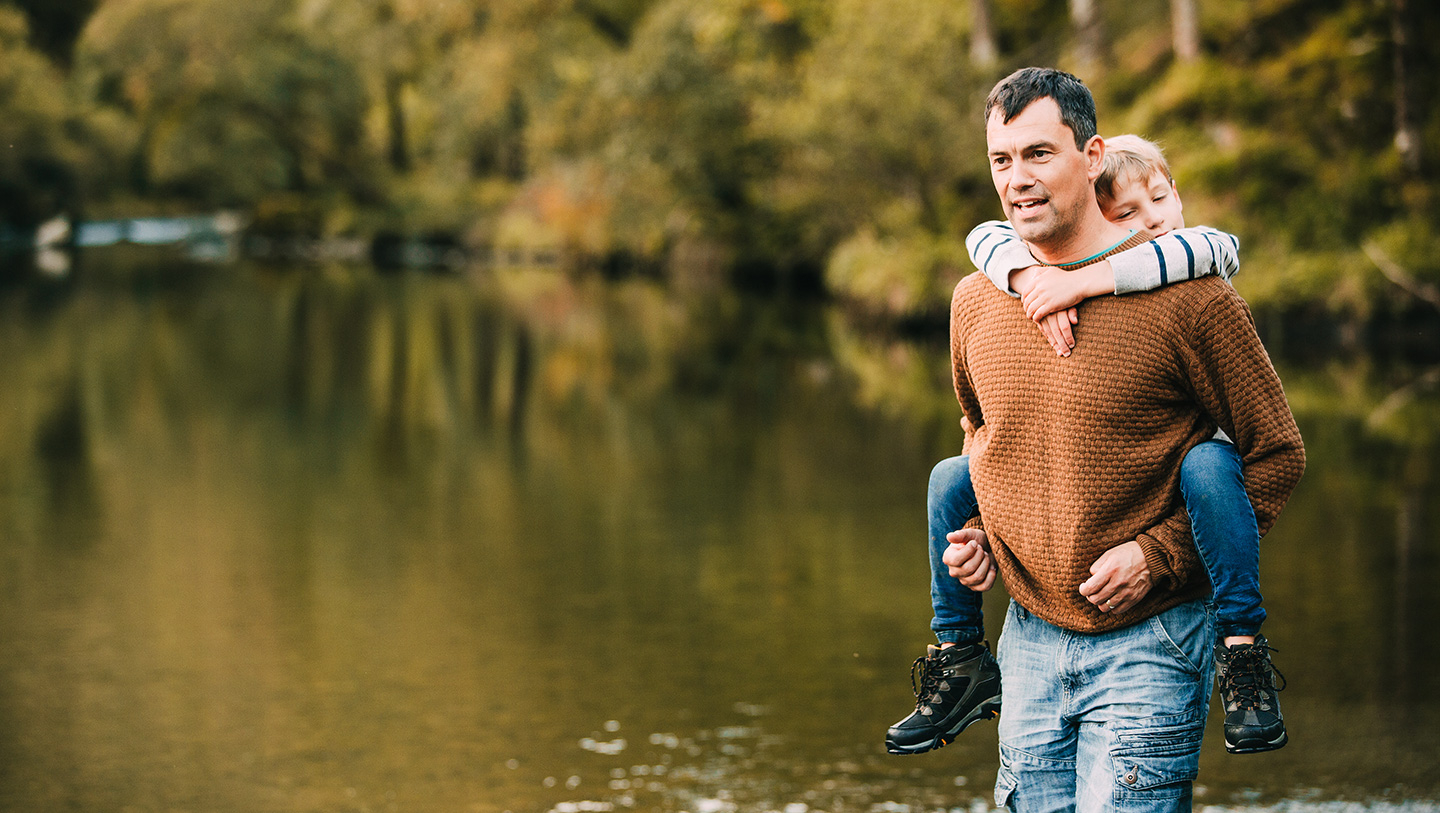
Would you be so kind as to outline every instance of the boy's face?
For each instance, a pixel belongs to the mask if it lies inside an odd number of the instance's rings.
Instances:
[[[1129,177],[1116,180],[1113,199],[1101,204],[1102,212],[1107,219],[1119,225],[1161,233],[1184,227],[1183,206],[1176,186],[1161,173],[1156,172],[1144,178]]]

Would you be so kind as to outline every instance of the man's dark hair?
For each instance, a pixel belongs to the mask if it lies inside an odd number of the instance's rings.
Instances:
[[[993,109],[999,108],[1004,123],[1008,123],[1034,102],[1046,97],[1054,99],[1059,108],[1062,122],[1072,130],[1077,147],[1083,151],[1087,142],[1097,134],[1096,111],[1093,96],[1083,82],[1071,74],[1051,68],[1028,67],[1016,71],[998,83],[987,98],[984,110],[984,119],[987,126]]]

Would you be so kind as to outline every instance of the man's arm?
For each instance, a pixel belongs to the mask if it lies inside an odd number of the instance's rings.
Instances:
[[[1247,490],[1262,534],[1270,529],[1304,470],[1304,447],[1276,373],[1256,332],[1245,301],[1227,286],[1201,309],[1182,346],[1182,365],[1195,397],[1217,424],[1233,439],[1242,457]],[[1182,585],[1176,576],[1195,560],[1188,515],[1182,507],[1116,550],[1138,545],[1150,583]],[[1103,608],[1108,591],[1135,588],[1116,574],[1134,563],[1117,555],[1116,561],[1097,561],[1096,574],[1080,591]]]
[[[1302,440],[1278,377],[1255,330],[1249,307],[1239,295],[1227,287],[1201,311],[1192,335],[1188,339],[1190,358],[1186,360],[1191,382],[1199,402],[1235,444],[1241,456],[1246,487],[1262,536],[1270,529],[1305,470],[1305,454]]]

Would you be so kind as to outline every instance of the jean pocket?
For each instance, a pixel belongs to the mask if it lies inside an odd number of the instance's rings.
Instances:
[[[1215,638],[1209,606],[1205,602],[1194,601],[1177,606],[1150,618],[1146,622],[1164,650],[1172,656],[1183,670],[1194,676],[1204,677]]]
[[[1149,799],[1157,802],[1155,809],[1169,809],[1171,805],[1167,801],[1189,798],[1193,782],[1197,776],[1205,722],[1203,717],[1175,716],[1148,719],[1128,728],[1114,731],[1110,755],[1115,779],[1114,799],[1128,809],[1151,809],[1143,803]]]

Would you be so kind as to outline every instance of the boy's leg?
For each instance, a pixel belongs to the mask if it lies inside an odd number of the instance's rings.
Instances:
[[[927,510],[933,617],[931,627],[940,643],[963,644],[977,643],[984,639],[982,608],[982,594],[971,590],[949,575],[947,567],[941,558],[948,547],[947,534],[960,529],[977,513],[977,502],[969,475],[968,456],[963,455],[942,460],[932,469],[927,496]]]
[[[932,648],[912,665],[912,683],[917,701],[915,711],[886,730],[886,749],[893,754],[922,753],[946,745],[966,727],[978,720],[996,716],[1000,701],[1000,670],[984,641],[981,596],[950,577],[941,557],[948,546],[945,535],[961,528],[976,512],[976,501],[968,470],[968,457],[962,456],[943,460],[932,469],[927,499],[932,603],[935,615],[931,625],[941,646]]]
[[[1258,557],[1259,533],[1252,506],[1245,490],[1241,459],[1233,444],[1219,440],[1202,443],[1188,453],[1181,466],[1181,488],[1192,523],[1194,541],[1212,583],[1218,621],[1217,676],[1226,712],[1226,749],[1235,754],[1274,750],[1288,741],[1278,700],[1276,676],[1264,637],[1258,634],[1265,615],[1259,590]]]
[[[1224,441],[1212,440],[1198,445],[1188,453],[1182,463],[1180,485],[1191,520],[1194,540],[1212,584],[1218,622],[1218,637],[1256,636],[1266,615],[1259,589],[1258,557],[1259,536],[1256,518],[1244,485],[1241,459],[1234,445]]]

